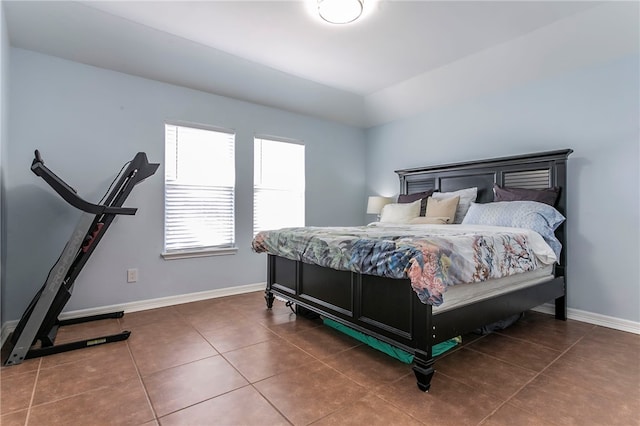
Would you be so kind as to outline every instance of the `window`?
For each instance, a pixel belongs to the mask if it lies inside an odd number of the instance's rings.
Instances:
[[[304,226],[305,222],[305,146],[299,143],[287,142],[262,138],[254,138],[254,235],[263,230],[289,227]]]
[[[224,253],[224,249],[232,249],[235,244],[234,220],[235,174],[235,136],[232,131],[165,124],[165,219],[164,258],[171,258]]]

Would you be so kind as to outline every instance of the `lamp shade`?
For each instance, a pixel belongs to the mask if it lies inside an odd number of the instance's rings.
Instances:
[[[321,18],[329,23],[338,24],[344,24],[355,21],[362,13],[363,9],[363,0],[318,0],[318,12]]]
[[[384,206],[391,203],[393,199],[379,196],[370,196],[368,198],[367,209],[366,214],[380,214]]]

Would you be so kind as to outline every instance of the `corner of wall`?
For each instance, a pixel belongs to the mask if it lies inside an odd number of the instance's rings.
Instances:
[[[6,207],[5,200],[6,150],[8,135],[8,105],[9,53],[10,47],[5,15],[4,10],[4,1],[0,0],[0,324],[5,324],[5,318],[3,306],[4,301],[6,269],[6,216],[5,211]]]

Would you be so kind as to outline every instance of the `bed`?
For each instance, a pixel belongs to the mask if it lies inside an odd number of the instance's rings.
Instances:
[[[406,196],[435,192],[445,194],[469,188],[477,188],[476,203],[465,217],[470,223],[460,225],[459,230],[475,223],[468,218],[483,209],[494,209],[506,204],[510,208],[531,202],[510,203],[503,200],[518,200],[519,192],[540,193],[550,190],[556,191],[552,210],[563,216],[552,232],[551,238],[562,246],[562,251],[552,247],[558,258],[549,265],[541,265],[536,270],[499,279],[478,278],[479,283],[452,285],[444,294],[444,303],[429,290],[422,296],[416,288],[414,276],[373,272],[369,269],[346,270],[314,263],[306,259],[276,254],[263,245],[259,233],[254,240],[254,250],[267,252],[267,286],[265,291],[266,307],[270,310],[276,296],[346,327],[412,354],[412,367],[420,390],[429,391],[435,360],[432,349],[435,345],[551,301],[555,302],[555,318],[566,321],[566,278],[567,274],[566,217],[567,194],[566,175],[567,160],[572,149],[554,151],[468,162],[400,170],[396,170],[400,183],[400,194]],[[495,190],[505,190],[499,203],[494,202]],[[433,227],[455,229],[456,225],[435,225]],[[501,281],[517,281],[520,276],[527,277],[519,283]],[[452,296],[460,289],[459,301]],[[463,293],[465,289],[471,288],[471,295]]]

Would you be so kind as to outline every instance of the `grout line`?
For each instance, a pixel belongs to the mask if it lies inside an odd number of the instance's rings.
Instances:
[[[279,408],[274,405],[272,401],[263,394],[261,393],[259,389],[254,386],[254,383],[250,383],[250,385],[258,394],[261,397],[279,414],[286,420],[289,424],[294,425],[294,424]],[[255,383],[259,383],[261,381],[259,381]],[[262,379],[265,380],[267,379]]]
[[[489,418],[513,400],[515,396],[537,379],[541,377],[549,368],[578,344],[589,337],[591,332],[587,331],[564,350],[559,350],[542,344],[529,341],[522,338],[514,337],[496,332],[500,336],[517,342],[521,342],[552,350],[559,354],[549,362],[540,371],[530,370],[526,367],[520,366],[480,351],[474,348],[474,344],[488,335],[481,336],[471,342],[459,345],[454,349],[445,353],[436,359],[436,367],[437,365],[437,360],[468,347],[473,352],[496,359],[503,363],[535,373],[533,377],[527,381],[503,401],[490,413],[481,420],[478,425],[485,424]],[[333,357],[364,345],[356,340],[357,345],[353,347],[347,348],[322,358],[313,355],[302,348],[289,339],[294,335],[303,335],[312,329],[322,327],[321,325],[307,329],[299,330],[292,333],[286,332],[281,334],[267,325],[256,319],[257,325],[268,331],[282,341],[287,343],[306,354],[314,360],[319,362],[324,366],[328,367],[347,379],[365,388],[365,395],[371,395],[379,398],[387,403],[390,407],[394,407],[404,414],[420,422],[421,420],[412,416],[408,413],[383,397],[377,394],[382,387],[395,383],[414,375],[410,371],[406,374],[398,378],[387,383],[383,383],[369,388],[350,377],[346,374],[326,363]],[[279,371],[270,376],[257,380],[253,383],[246,378],[223,354],[219,352],[211,342],[205,338],[203,334],[187,319],[187,315],[171,307],[167,307],[173,310],[185,323],[189,328],[195,330],[213,348],[216,353],[214,356],[219,355],[249,383],[221,394],[176,410],[172,412],[173,413],[183,410],[204,402],[230,393],[250,385],[274,410],[282,416],[288,424],[294,423],[286,416],[274,405],[272,401],[260,392],[256,385],[277,376],[294,370],[298,368],[304,368],[308,366],[307,363],[281,371]],[[148,404],[152,411],[154,420],[160,425],[160,420],[150,399],[149,394],[128,341],[127,340],[126,344],[140,383],[142,384]],[[32,410],[39,379],[39,375],[45,367],[44,366],[43,358],[40,358],[37,365],[35,381],[33,387],[25,421],[25,426],[30,422],[30,413]],[[324,416],[320,419],[313,420],[313,424],[331,415],[346,409],[362,399],[362,398],[353,401]],[[229,351],[225,352],[226,353],[267,342],[259,342]],[[537,414],[528,409],[518,407],[518,409],[535,416]],[[456,382],[463,383],[445,374],[438,373]],[[243,315],[243,308],[237,309],[244,319],[250,317]],[[181,365],[184,365],[198,361],[200,360],[194,360]],[[601,326],[593,325],[592,331]],[[476,388],[477,392],[488,394]],[[274,313],[274,315],[284,315],[284,313]],[[171,413],[167,413],[161,417],[171,414]],[[295,318],[299,321],[302,318]],[[282,331],[287,331],[285,327]],[[180,366],[167,367],[172,368]],[[544,329],[545,324],[542,324]]]
[[[515,363],[511,361],[497,357],[497,356],[483,352],[479,350],[471,348],[472,347],[465,348],[473,352],[493,359],[516,368],[531,372],[538,375],[538,371],[532,369]],[[562,355],[563,352],[555,350],[560,353],[558,356]],[[555,359],[550,362],[554,362],[556,358]],[[544,348],[548,349],[547,347]]]
[[[419,418],[417,418],[408,412],[403,408],[397,405],[393,402],[385,398],[384,396],[377,393],[375,391],[385,386],[391,385],[405,379],[405,377],[410,376],[414,379],[415,377],[412,370],[396,379],[384,384],[379,385],[375,389],[370,392],[373,396],[383,401],[387,404],[391,406],[403,414],[413,419],[417,422],[421,424],[426,424]],[[428,395],[428,392],[424,392],[420,391],[424,395]]]
[[[27,420],[29,417],[31,408],[34,408],[33,404],[37,383],[40,373],[46,370],[61,369],[66,365],[84,362],[85,361],[90,358],[90,354],[84,357],[76,360],[63,362],[63,363],[53,365],[47,367],[43,365],[46,355],[38,357],[38,366],[36,369],[36,380],[29,405]],[[53,399],[47,400],[37,405],[37,407],[51,404],[81,395],[90,392],[107,388],[114,385],[99,385],[97,387],[60,397],[56,395]],[[81,348],[90,351],[96,347],[100,347],[103,345],[98,345],[98,346],[86,348]],[[82,349],[77,349],[73,352],[81,350]],[[113,342],[117,344],[121,342]],[[26,374],[25,372],[20,374]]]
[[[289,418],[282,413],[272,402],[255,387],[253,382],[240,371],[230,360],[226,358],[225,353],[231,352],[271,341],[270,339],[245,346],[223,353],[217,350],[213,344],[203,335],[201,331],[191,324],[184,316],[181,312],[177,311],[180,316],[186,321],[188,325],[196,331],[216,352],[218,357],[219,356],[245,380],[247,381],[247,385],[226,392],[208,399],[206,401],[216,398],[247,386],[249,386],[256,392],[279,414],[289,423],[293,425]],[[264,325],[260,323],[257,325],[261,326],[278,338],[286,342],[282,337]],[[174,411],[174,413],[204,402],[203,400],[188,407],[184,407],[179,410]],[[255,383],[265,380],[281,373],[280,371],[272,376],[267,377],[259,380]],[[172,414],[171,412],[166,415]]]
[[[225,394],[229,393],[247,386],[250,386],[261,397],[279,414],[290,424],[293,425],[293,424],[286,415],[282,412],[264,395],[255,387],[253,382],[238,369],[230,360],[226,358],[225,354],[267,342],[273,341],[271,339],[265,340],[267,341],[258,342],[222,353],[216,349],[214,345],[195,327],[189,323],[189,324],[218,354],[218,355],[242,377],[247,381],[247,385],[224,393],[208,399],[208,400],[213,399]],[[257,324],[271,333],[277,338],[289,343],[286,340],[262,323]],[[278,372],[272,376],[266,377],[255,382],[256,384],[283,372]]]
[[[280,373],[277,373],[273,376],[266,377],[255,382],[251,382],[238,368],[225,357],[225,353],[231,352],[253,346],[270,341],[271,339],[264,341],[255,343],[225,352],[221,352],[203,335],[201,331],[191,324],[187,319],[180,311],[176,310],[176,311],[188,324],[191,327],[216,351],[219,356],[223,359],[239,374],[247,381],[247,385],[229,391],[205,400],[207,401],[243,388],[249,386],[275,410],[279,414],[290,424],[293,425],[289,418],[264,395],[260,391],[254,384],[268,379]],[[286,342],[284,338],[268,327],[264,324],[258,322],[258,325],[274,335],[276,338],[281,339]],[[184,407],[173,412],[174,413],[204,402],[203,400],[188,407]]]
[[[373,390],[367,390],[366,386],[358,382],[344,373],[327,364],[322,360],[312,355],[305,351],[309,356],[313,357],[315,361],[319,362],[324,366],[336,372],[341,376],[359,386],[365,389],[365,395],[356,401],[357,402],[369,395],[373,394]],[[273,403],[254,386],[255,383],[259,383],[274,377],[280,374],[288,372],[305,367],[306,363],[302,365],[286,370],[277,373],[273,375],[257,381],[251,385],[265,400],[288,421],[293,424],[285,414],[280,411]],[[313,420],[310,425],[317,422],[346,408],[353,404],[346,404],[348,405],[342,406],[320,418]],[[296,348],[302,350],[302,349],[296,346]],[[292,343],[288,342],[288,343],[293,345]]]
[[[519,388],[511,395],[507,398],[500,404],[489,414],[477,424],[480,425],[516,396],[520,392],[540,376],[552,365],[556,362],[570,350],[581,341],[586,337],[582,336],[575,342],[562,352],[550,362],[541,370]],[[537,415],[528,410],[520,408],[518,408],[530,414]]]
[[[369,389],[367,385],[358,381],[350,376],[325,362],[325,360],[350,350],[353,350],[359,347],[367,346],[366,344],[357,340],[352,338],[355,342],[359,343],[357,345],[343,350],[321,359],[305,351],[294,343],[287,340],[286,341],[314,358],[326,367],[334,371],[348,380],[365,389],[366,394],[354,402],[341,407],[336,410],[331,412],[320,418],[313,421],[311,424],[317,423],[323,419],[348,408],[350,406],[360,401],[366,397],[371,395],[384,401],[388,404],[404,414],[420,422],[419,420],[407,413],[400,407],[396,406],[393,402],[387,400],[377,394],[376,390],[382,387],[401,380],[405,377],[412,374],[411,372],[404,374],[388,383],[384,383],[373,386]]]
[[[154,419],[159,422],[160,418],[164,418],[168,416],[179,412],[195,406],[203,403],[231,393],[244,388],[251,386],[251,383],[232,389],[211,397],[205,399],[201,401],[198,401],[180,408],[176,409],[165,414],[159,418]]]
[[[287,421],[292,424],[293,424],[291,420],[273,404],[271,400],[264,395],[259,389],[254,386],[255,384],[269,379],[281,374],[289,372],[304,367],[312,362],[318,362],[324,366],[336,372],[348,380],[361,387],[366,388],[364,385],[347,376],[347,375],[324,362],[322,359],[312,354],[285,337],[289,335],[297,334],[300,332],[286,333],[282,336],[264,324],[260,323],[263,327],[274,334],[277,338],[281,339],[284,343],[288,344],[301,351],[313,359],[313,361],[280,371],[268,377],[266,377],[255,382],[252,382],[239,371],[236,369],[249,383],[250,386],[262,397]],[[336,410],[329,413],[325,416],[323,418],[333,414],[347,407],[341,407]],[[363,344],[359,341],[357,346],[351,347],[339,352],[340,353],[354,348]],[[222,354],[220,354],[225,360],[235,368],[227,358]],[[289,313],[289,315],[294,315],[297,322],[299,319],[297,314],[293,313]],[[321,324],[316,327],[310,327],[309,329],[321,328]],[[315,419],[312,424],[318,421],[322,419]],[[369,390],[367,394],[371,393]],[[306,329],[300,331],[306,331]]]
[[[496,333],[495,334],[522,342],[523,342],[544,347],[544,348],[553,350],[558,351],[555,347],[548,346],[543,343],[533,342],[524,338],[511,336],[508,334],[502,333],[503,330],[498,330],[490,334]],[[599,326],[593,325],[593,327],[587,331],[579,338],[580,340],[585,337],[594,330],[594,329]],[[548,327],[544,324],[542,325],[536,325],[543,328],[554,328],[552,327]]]
[[[463,339],[462,344],[457,344],[457,345],[438,356],[434,358],[434,364],[445,357],[462,350],[463,349],[468,348],[477,342],[486,337],[490,334],[481,335],[477,338],[470,342],[464,344],[464,335],[459,336]]]
[[[143,388],[148,405],[150,407],[155,421],[159,423],[159,419],[156,412],[155,408],[152,403],[149,396],[147,388],[142,377],[135,358],[131,349],[129,345],[128,338],[126,342],[125,340],[126,346],[134,366],[139,381]]]
[[[375,398],[375,394],[371,391],[367,391],[367,393],[361,397],[342,406],[341,406],[334,411],[332,411],[319,418],[312,421],[309,425],[310,426],[319,422],[330,416],[331,416],[340,412],[346,410],[364,399],[370,395],[373,395]]]
[[[40,372],[41,367],[42,363],[42,358],[41,356],[38,363],[38,367],[36,371],[36,375],[29,404],[27,411],[27,415],[25,419],[25,426],[29,425],[28,424],[30,415],[34,400]]]

